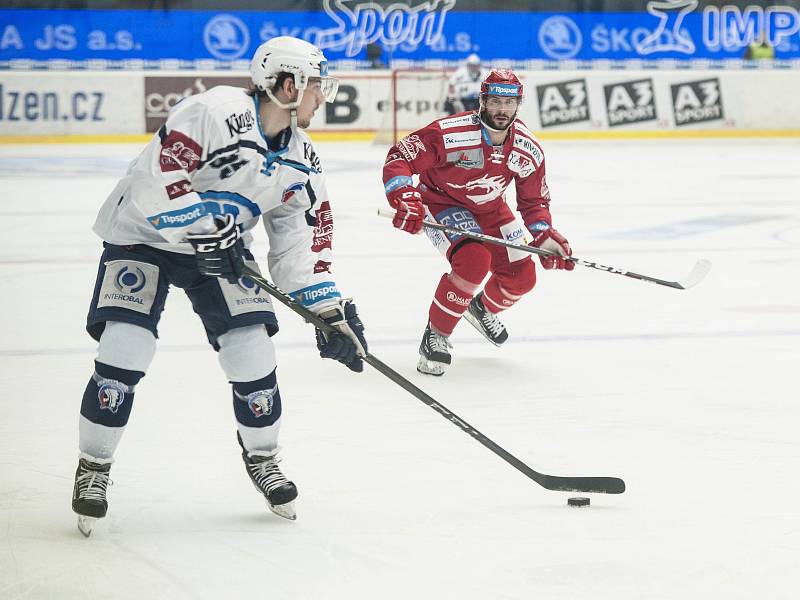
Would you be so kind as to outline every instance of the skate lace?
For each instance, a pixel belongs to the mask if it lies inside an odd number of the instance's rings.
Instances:
[[[497,337],[503,331],[504,327],[502,323],[499,318],[485,309],[481,317],[481,320],[486,329],[489,330],[493,337]]]
[[[110,479],[107,473],[100,472],[91,470],[87,470],[77,478],[79,497],[82,499],[103,501],[106,497],[107,487],[113,483]]]
[[[253,478],[259,487],[266,492],[270,492],[275,489],[288,482],[285,476],[282,474],[277,465],[278,459],[268,459],[258,463],[248,465]]]
[[[429,341],[429,346],[433,351],[438,352],[442,352],[447,353],[449,348],[453,348],[453,347],[448,338],[430,329]]]

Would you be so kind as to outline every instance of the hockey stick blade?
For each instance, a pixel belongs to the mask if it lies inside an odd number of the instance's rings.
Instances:
[[[624,492],[626,488],[623,479],[612,477],[571,477],[544,475],[542,479],[539,483],[548,490],[558,491],[592,493],[619,494]]]
[[[678,280],[676,283],[683,289],[688,289],[697,285],[707,276],[711,269],[711,262],[705,258],[697,261],[690,273],[682,279]]]
[[[372,354],[368,351],[362,359],[368,364],[438,413],[503,460],[546,489],[557,491],[572,491],[576,492],[618,494],[624,492],[625,484],[621,479],[606,477],[564,477],[548,475],[536,471],[489,438]],[[245,267],[243,274],[278,301],[316,327],[330,334],[336,330],[307,308],[251,268]]]
[[[566,259],[581,266],[638,280],[676,289],[687,289],[700,283],[710,271],[711,263],[706,259],[699,260],[688,275],[684,279],[675,281],[662,279],[648,275],[637,273],[572,256]],[[425,221],[423,225],[425,229],[432,229],[456,235],[461,235],[479,241],[515,249],[544,257],[554,257],[559,255],[552,252],[535,247],[471,231],[467,231],[433,222]],[[378,215],[392,219],[395,213],[385,209],[378,209]]]

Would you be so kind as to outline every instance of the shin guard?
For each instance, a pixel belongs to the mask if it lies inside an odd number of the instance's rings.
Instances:
[[[81,404],[79,424],[79,447],[82,452],[98,459],[111,459],[120,441],[131,412],[136,383],[144,376],[144,372],[128,370],[108,365],[99,361],[95,361],[95,371],[86,387]]]
[[[233,406],[242,447],[249,452],[256,451],[270,451],[276,449],[282,411],[281,399],[275,369],[270,374],[263,378],[252,382],[233,382]]]
[[[447,337],[451,335],[455,327],[468,307],[473,297],[472,293],[465,292],[455,285],[448,274],[444,274],[441,278],[429,310],[429,319],[431,327],[439,333]]]
[[[108,427],[123,427],[127,424],[130,414],[134,397],[135,387],[143,376],[144,372],[126,370],[95,361],[95,371],[88,383],[84,393],[80,412],[82,416],[92,423]]]

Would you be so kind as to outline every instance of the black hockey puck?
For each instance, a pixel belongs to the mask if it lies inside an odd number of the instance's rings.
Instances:
[[[590,504],[590,499],[587,497],[572,497],[568,499],[568,506],[578,507],[589,506]]]

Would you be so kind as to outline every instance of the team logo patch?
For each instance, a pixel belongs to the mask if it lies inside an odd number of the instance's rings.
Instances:
[[[456,304],[460,306],[469,306],[471,300],[460,296],[456,294],[456,293],[452,291],[448,291],[446,295],[447,300],[452,303]]]
[[[447,153],[447,161],[456,167],[466,169],[484,168],[484,155],[482,147],[470,149],[451,152]]]
[[[540,193],[541,197],[547,200],[550,200],[550,195],[549,188],[546,182],[545,176],[543,176],[541,182]]]
[[[281,203],[285,204],[291,200],[295,195],[297,193],[304,189],[305,184],[301,182],[297,182],[292,184],[283,191],[281,199]]]
[[[98,399],[101,410],[108,410],[112,413],[116,414],[123,403],[125,398],[126,385],[118,381],[109,379],[102,379],[98,384]]]
[[[169,199],[172,200],[187,194],[193,191],[191,184],[188,180],[183,179],[183,180],[169,184],[165,187],[166,192]]]
[[[255,417],[258,418],[265,415],[269,415],[272,413],[274,401],[274,396],[278,388],[274,388],[271,390],[260,390],[244,396],[244,399],[247,403],[249,408]]]
[[[418,156],[419,152],[423,152],[427,149],[417,134],[411,134],[401,139],[398,146],[400,151],[407,161],[413,161]]]
[[[452,188],[466,190],[466,198],[477,204],[483,204],[491,201],[501,196],[509,184],[502,175],[498,175],[490,177],[483,175],[480,177],[470,181],[463,185],[448,183],[447,185]],[[485,193],[470,193],[475,191],[485,191]]]
[[[483,233],[474,216],[469,210],[453,207],[440,212],[435,216],[435,220],[441,224],[453,228],[475,233]],[[448,232],[444,232],[450,242],[454,242],[462,238],[459,234]]]
[[[262,289],[251,279],[247,277],[242,277],[232,284],[222,278],[217,280],[231,316],[237,316],[243,314],[259,312],[274,312],[269,295],[262,293]],[[258,271],[257,264],[247,261],[246,265]]]
[[[488,86],[487,93],[491,95],[516,97],[514,96],[519,96],[520,86],[513,84],[493,83]]]
[[[516,244],[525,246],[527,234],[525,226],[516,217],[511,221],[500,226],[500,232],[503,239]],[[530,254],[521,250],[516,248],[506,247],[506,252],[509,262],[513,263],[521,260],[530,259]]]
[[[232,138],[236,135],[240,135],[252,129],[255,123],[255,118],[253,114],[249,109],[243,113],[238,114],[234,113],[225,119],[229,134]]]
[[[328,300],[336,298],[341,298],[341,294],[338,289],[335,283],[331,281],[327,281],[295,291],[292,295],[296,300],[305,306],[308,306],[324,300]]]
[[[322,172],[320,160],[318,156],[315,152],[311,144],[305,142],[303,143],[304,155],[304,159],[308,161],[309,164],[315,172],[320,173]]]
[[[536,144],[529,138],[519,134],[515,134],[514,139],[513,146],[531,155],[535,163],[536,167],[540,166],[544,159],[542,152]]]
[[[146,277],[141,268],[124,266],[118,272],[114,280],[114,285],[121,293],[130,294],[135,294],[142,290],[147,282]]]
[[[441,130],[457,127],[476,125],[475,120],[476,115],[465,115],[465,116],[447,118],[437,121]]]
[[[395,152],[388,154],[385,164],[396,161],[397,160],[402,160],[402,157],[400,153]]]
[[[515,150],[510,153],[507,162],[508,168],[513,172],[518,173],[520,177],[524,178],[529,176],[535,172],[536,166],[531,158]]]
[[[257,286],[253,280],[248,277],[244,276],[237,280],[236,284],[243,293],[248,294],[252,294],[258,296],[261,292],[261,288]]]
[[[97,308],[114,307],[124,308],[145,314],[149,313],[156,295],[159,271],[157,266],[139,261],[117,260],[107,262],[97,299]]]
[[[174,130],[163,140],[159,160],[160,167],[162,172],[168,172],[178,170],[183,170],[189,172],[194,171],[198,166],[201,159],[202,149],[200,145],[192,139],[180,132]]]
[[[207,214],[216,214],[210,210],[211,203],[199,203],[185,208],[158,214],[147,217],[148,221],[157,229],[176,227],[182,227],[190,224],[199,219]]]
[[[312,252],[320,252],[324,249],[332,249],[333,222],[333,218],[330,204],[326,199],[319,207],[316,212],[316,225],[313,232]]]
[[[458,148],[468,146],[480,146],[482,142],[480,131],[466,131],[462,132],[448,133],[443,134],[444,145],[445,149]]]
[[[395,189],[406,186],[413,185],[413,178],[406,176],[395,176],[385,183],[384,188],[387,194]]]
[[[314,264],[313,272],[316,274],[324,272],[331,273],[331,262],[327,261],[319,260]]]

